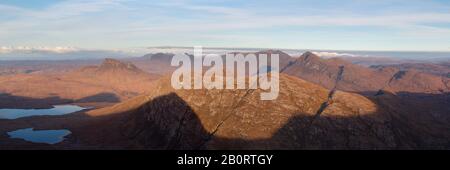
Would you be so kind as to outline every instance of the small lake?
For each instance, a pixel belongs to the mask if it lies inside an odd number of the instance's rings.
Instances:
[[[0,119],[14,119],[32,116],[57,115],[63,115],[87,109],[76,105],[56,105],[52,107],[54,108],[46,109],[0,109]]]
[[[32,128],[29,128],[25,129],[21,129],[13,131],[7,133],[11,139],[12,138],[23,139],[30,142],[37,143],[55,144],[63,141],[67,135],[71,134],[72,133],[68,130],[35,130]]]

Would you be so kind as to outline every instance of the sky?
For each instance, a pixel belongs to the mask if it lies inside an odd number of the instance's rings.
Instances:
[[[304,49],[339,50],[404,51],[450,51],[450,1],[446,0],[326,0],[204,0],[153,0],[149,1],[137,0],[0,0],[0,54],[16,50],[37,49],[61,53],[78,49],[120,50],[160,46],[177,46],[188,47],[195,46],[218,47]]]

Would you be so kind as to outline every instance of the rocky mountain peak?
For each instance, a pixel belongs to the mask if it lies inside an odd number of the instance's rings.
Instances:
[[[304,53],[303,53],[299,59],[299,60],[308,61],[315,61],[320,60],[320,57],[313,53],[309,51],[308,51]]]
[[[133,64],[129,62],[124,62],[114,59],[110,58],[106,58],[100,66],[99,68],[100,70],[115,69],[133,70],[136,71],[141,70],[138,68]]]

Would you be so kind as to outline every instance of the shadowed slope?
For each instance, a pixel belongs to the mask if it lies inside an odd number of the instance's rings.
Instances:
[[[296,131],[296,135],[301,134],[299,130],[308,128],[316,123],[313,119],[321,120],[323,116],[333,116],[345,118],[349,117],[364,116],[376,112],[376,105],[362,96],[338,91],[328,99],[330,91],[321,87],[287,75],[281,75],[280,94],[279,99],[272,101],[262,101],[258,98],[262,90],[172,90],[168,79],[159,80],[156,86],[157,91],[125,102],[112,107],[92,111],[87,114],[92,116],[127,115],[123,120],[125,123],[122,129],[123,133],[132,140],[136,140],[143,147],[151,149],[211,149],[218,148],[229,149],[233,148],[242,149],[266,149],[309,148],[309,143],[297,143],[298,136],[285,132],[280,132],[292,118],[301,117],[295,125],[287,128]],[[325,108],[321,108],[322,103],[328,100],[333,101]],[[320,109],[323,115],[315,116]]]

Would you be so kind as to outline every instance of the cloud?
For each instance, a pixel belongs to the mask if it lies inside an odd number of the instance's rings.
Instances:
[[[331,52],[311,52],[314,54],[321,57],[326,58],[344,57],[368,57],[365,55],[359,55],[347,53],[343,53]]]
[[[117,48],[121,46],[168,45],[185,45],[189,43],[208,42],[228,42],[229,46],[242,46],[263,44],[262,40],[268,37],[284,37],[275,40],[284,40],[278,44],[296,44],[301,38],[315,40],[314,33],[318,30],[326,28],[327,34],[336,36],[328,39],[322,38],[324,42],[315,44],[329,44],[340,40],[339,29],[348,32],[346,36],[357,40],[373,38],[375,29],[384,31],[385,35],[381,35],[377,38],[389,40],[393,37],[408,40],[422,38],[450,38],[450,28],[433,26],[435,24],[450,24],[450,12],[435,10],[417,10],[413,12],[395,11],[385,12],[380,8],[375,8],[370,12],[366,12],[362,9],[353,8],[349,11],[344,11],[338,6],[336,10],[328,11],[332,8],[315,5],[312,9],[306,8],[306,12],[298,9],[303,3],[287,5],[278,8],[268,5],[259,5],[253,1],[221,1],[217,2],[184,0],[155,2],[116,0],[98,0],[94,1],[80,0],[68,0],[53,4],[43,9],[26,9],[12,6],[0,5],[0,12],[13,16],[6,19],[0,18],[0,45],[47,46],[73,46],[84,47]],[[365,30],[354,31],[350,29],[364,27],[370,28]],[[321,48],[323,47],[301,46],[297,48]],[[355,44],[349,44],[348,47],[354,47]],[[249,2],[246,5],[236,4]],[[309,13],[314,10],[321,11]],[[299,37],[306,35],[311,37]],[[211,44],[200,44],[207,46]],[[294,32],[298,34],[291,35]]]
[[[4,46],[0,47],[0,52],[1,54],[10,53],[55,53],[59,54],[75,52],[80,51],[80,49],[72,47],[31,47],[25,46],[9,47]]]
[[[187,53],[189,54],[193,54],[194,52],[194,48],[192,47],[147,47],[149,48],[141,49],[142,50],[146,52],[144,53],[171,53],[177,55],[183,55]],[[217,47],[213,48],[209,47],[202,47],[202,52],[204,55],[211,54],[223,55],[228,53],[237,52],[256,52],[259,50],[253,49],[245,49],[225,48]]]

